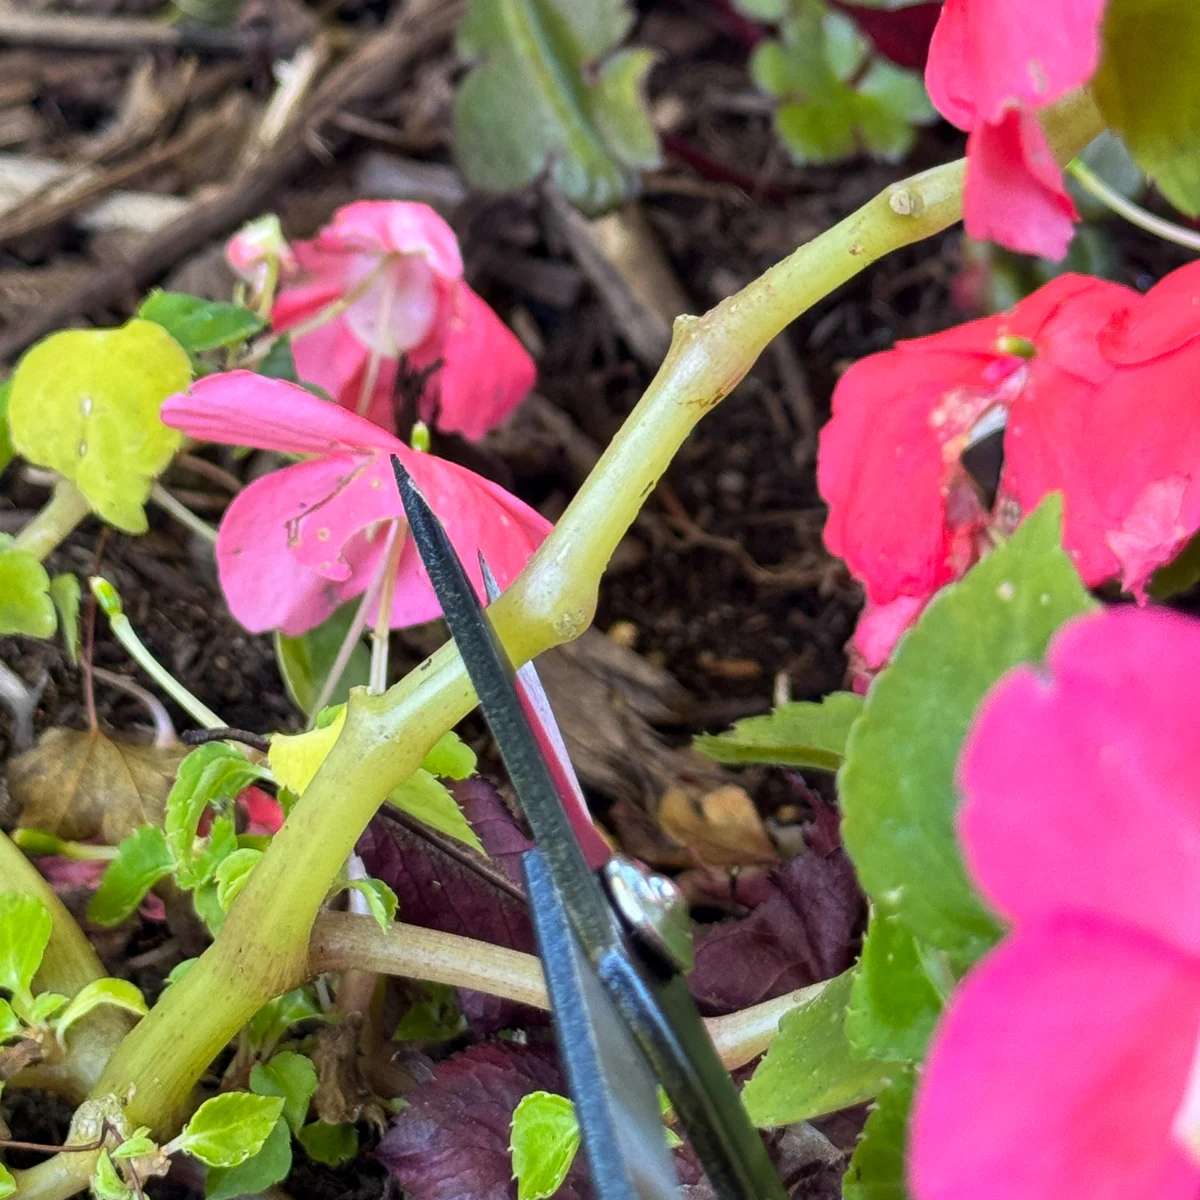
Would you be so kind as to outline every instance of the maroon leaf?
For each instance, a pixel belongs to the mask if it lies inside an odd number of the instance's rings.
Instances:
[[[398,1115],[376,1152],[411,1200],[516,1200],[509,1148],[511,1115],[522,1097],[535,1090],[564,1091],[554,1052],[549,1048],[488,1041],[438,1063],[430,1080],[407,1094],[409,1106]],[[585,1179],[585,1166],[580,1155],[556,1197],[562,1200],[586,1200],[593,1194]]]
[[[811,852],[796,856],[772,875],[770,895],[745,918],[727,920],[711,927],[696,940],[696,968],[689,977],[689,987],[706,1016],[731,1012],[840,973],[853,962],[857,931],[862,915],[862,901],[851,865],[842,851],[826,856]]]
[[[930,41],[941,11],[940,0],[892,10],[864,6],[840,0],[830,0],[833,6],[850,16],[861,31],[873,44],[878,52],[899,66],[915,70],[924,70]]]

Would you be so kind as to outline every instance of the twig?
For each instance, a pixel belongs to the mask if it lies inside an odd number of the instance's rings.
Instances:
[[[264,754],[269,751],[270,745],[268,738],[254,732],[228,727],[220,727],[211,729],[184,730],[179,740],[185,745],[194,747],[214,741],[233,741],[247,745]]]
[[[0,338],[0,361],[8,360],[39,338],[92,310],[127,305],[131,298],[196,249],[229,232],[261,211],[275,191],[309,163],[315,138],[323,136],[326,146],[336,151],[350,136],[331,127],[340,110],[391,91],[406,68],[453,30],[463,9],[463,0],[410,0],[378,33],[340,64],[297,114],[275,144],[254,164],[240,170],[209,199],[196,203],[187,214],[147,238],[127,260],[103,267],[61,300],[35,312]]]

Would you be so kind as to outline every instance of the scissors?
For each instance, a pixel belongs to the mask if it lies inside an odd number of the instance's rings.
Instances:
[[[558,730],[531,663],[516,673],[446,532],[403,465],[393,456],[393,469],[412,536],[534,836],[535,846],[522,859],[526,890],[553,1015],[557,1042],[574,1103],[594,1189],[601,1200],[681,1200],[662,1121],[657,1085],[662,1086],[720,1200],[785,1200],[786,1194],[687,989],[684,977],[693,962],[686,902],[672,882],[619,855],[585,854],[565,808],[581,795]],[[490,600],[497,589],[481,561]]]

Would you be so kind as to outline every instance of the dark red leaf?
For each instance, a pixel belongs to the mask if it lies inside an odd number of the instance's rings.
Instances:
[[[878,52],[899,66],[915,70],[924,70],[931,39],[942,8],[940,1],[913,5],[905,8],[890,10],[864,6],[837,0],[830,0],[833,6],[850,16],[861,31],[873,44]]]
[[[862,915],[862,900],[851,865],[842,851],[826,856],[812,852],[798,855],[773,874],[771,894],[747,916],[713,925],[696,940],[696,966],[688,981],[691,991],[707,1016],[731,1012],[840,973],[853,962],[857,931]]]

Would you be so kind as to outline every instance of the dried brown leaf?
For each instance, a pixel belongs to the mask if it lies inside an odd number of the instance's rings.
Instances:
[[[111,845],[119,842],[138,825],[161,820],[165,800],[185,750],[180,747],[165,748],[116,740],[98,731],[83,732],[56,727],[45,731],[34,747],[10,761],[7,778],[10,794],[20,809],[19,826],[48,830],[68,840],[84,840],[98,836]]]
[[[703,863],[713,866],[738,866],[778,862],[779,858],[751,798],[745,790],[735,785],[717,787],[693,802],[681,788],[671,788],[663,796],[659,810],[659,820],[663,828],[672,838],[693,851]]]

